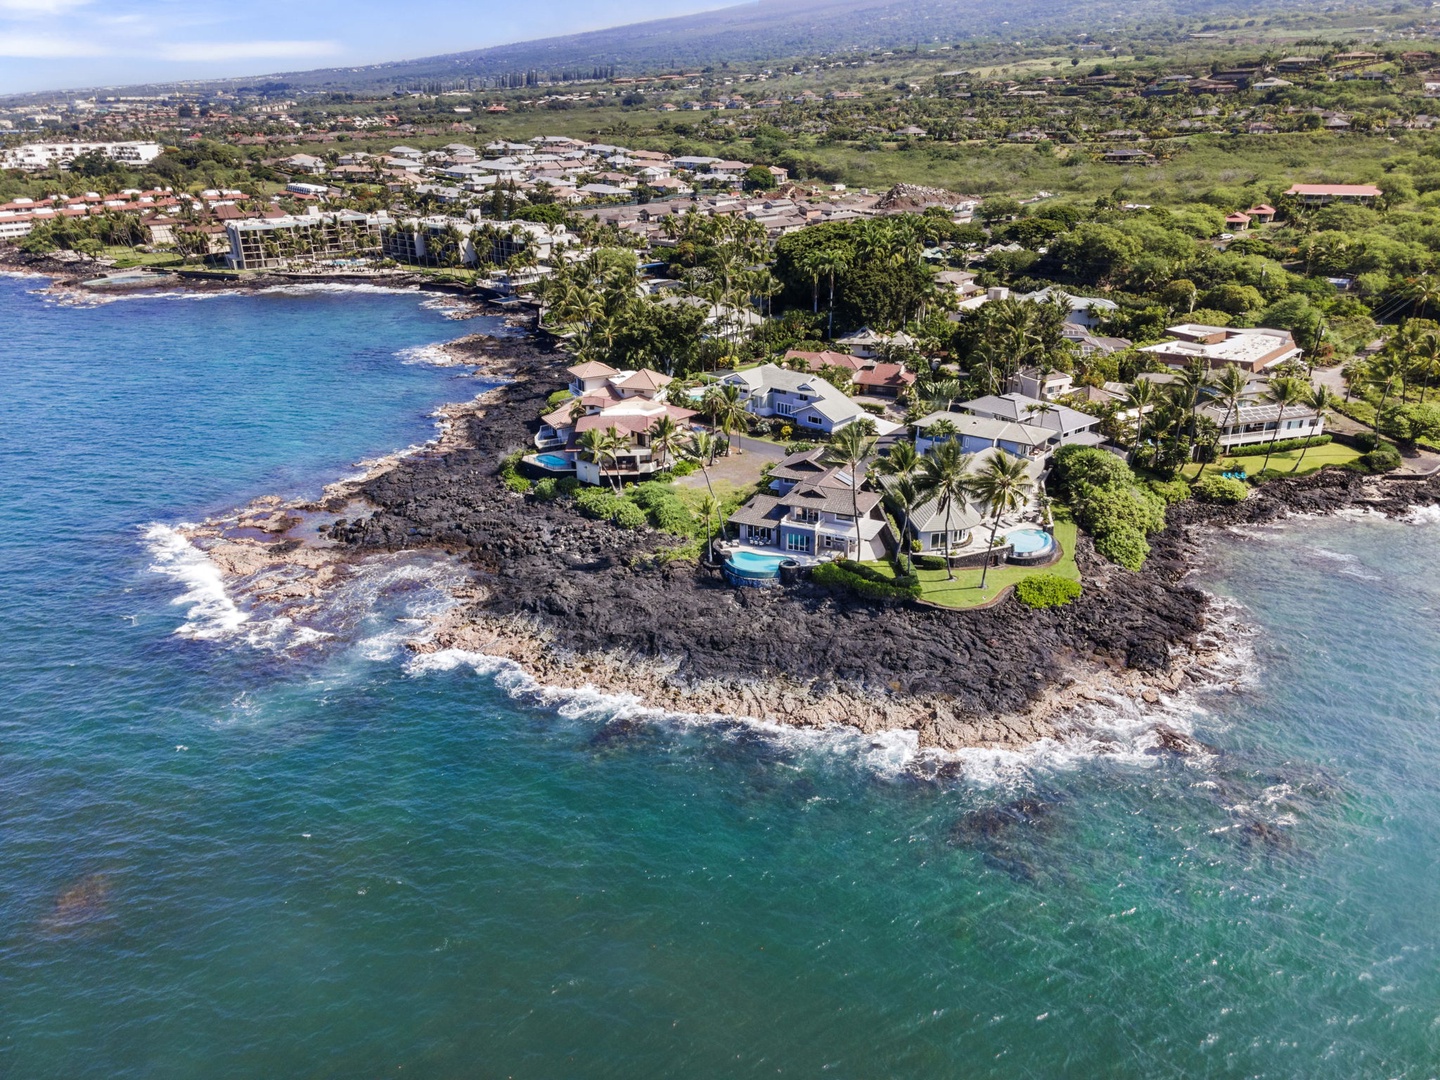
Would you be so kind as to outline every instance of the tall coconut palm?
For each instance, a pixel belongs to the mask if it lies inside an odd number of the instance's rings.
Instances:
[[[1323,422],[1329,410],[1338,404],[1338,398],[1325,386],[1307,387],[1308,392],[1303,394],[1301,398],[1301,403],[1315,412],[1317,419]],[[1308,440],[1302,447],[1300,456],[1292,470],[1297,471],[1303,463],[1309,445]]]
[[[914,476],[909,474],[902,474],[891,482],[887,490],[888,496],[901,515],[901,534],[898,540],[898,547],[905,572],[910,573],[913,569],[909,538],[911,517],[916,507],[924,500],[918,483]]]
[[[1226,408],[1225,418],[1220,430],[1222,439],[1233,418],[1247,396],[1248,380],[1245,373],[1236,365],[1231,364],[1226,366],[1215,379],[1213,386],[1218,401],[1223,403]]]
[[[985,507],[992,519],[990,546],[993,551],[1001,517],[1023,507],[1028,500],[1033,484],[1026,460],[997,449],[972,482],[972,489],[979,502]],[[982,568],[982,575],[979,587],[983,590],[987,580],[990,561],[988,556]]]
[[[848,246],[835,245],[823,249],[818,253],[817,266],[828,279],[829,287],[827,326],[827,338],[833,338],[833,326],[835,306],[835,283],[837,275],[841,275],[852,265],[854,258],[853,252]]]
[[[874,448],[876,440],[867,434],[858,422],[853,422],[833,435],[830,443],[822,453],[822,461],[828,464],[849,468],[851,481],[852,511],[856,540],[856,556],[859,557],[862,541],[858,508],[858,496],[860,484],[859,469],[869,457]]]
[[[947,579],[954,580],[954,574],[948,557],[954,504],[964,504],[971,495],[973,479],[970,470],[972,456],[962,452],[958,443],[948,440],[933,447],[920,463],[917,486],[919,494],[927,501],[935,501],[944,514],[945,528]]]
[[[752,414],[748,410],[740,387],[733,385],[720,386],[716,401],[717,412],[714,421],[727,437],[726,454],[730,453],[729,437],[749,429]]]
[[[1301,380],[1292,378],[1279,378],[1271,381],[1264,398],[1269,402],[1279,406],[1275,430],[1269,443],[1262,466],[1262,472],[1267,468],[1275,444],[1278,440],[1283,423],[1286,410],[1302,402],[1308,394],[1310,387]]]
[[[583,433],[577,441],[583,455],[599,466],[603,478],[606,459],[618,468],[618,451],[629,442],[612,427],[606,430],[592,429]],[[612,488],[618,492],[619,488],[618,474],[611,474]]]

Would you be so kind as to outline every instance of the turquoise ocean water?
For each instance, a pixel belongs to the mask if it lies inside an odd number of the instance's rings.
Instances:
[[[164,527],[272,493],[314,492],[364,458],[426,439],[435,405],[476,392],[452,372],[405,360],[464,329],[411,295],[329,293],[130,299],[91,308],[58,307],[21,279],[0,282],[0,1077],[1045,1077],[1429,1077],[1440,1071],[1440,791],[1438,522],[1313,521],[1219,538],[1202,583],[1236,602],[1241,630],[1226,629],[1243,692],[1171,703],[1172,719],[1218,749],[1191,760],[1148,754],[1129,710],[1098,716],[1117,752],[971,756],[959,781],[929,783],[907,770],[903,742],[797,736],[665,717],[617,737],[604,724],[623,704],[595,698],[513,699],[514,677],[452,655],[416,665],[397,647],[451,571],[430,559],[380,560],[332,602],[327,637],[309,642],[236,611]]]

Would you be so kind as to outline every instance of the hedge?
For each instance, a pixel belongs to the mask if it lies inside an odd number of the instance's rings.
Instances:
[[[1286,453],[1328,444],[1333,441],[1333,436],[1329,434],[1303,438],[1279,440],[1272,445],[1268,442],[1226,449],[1222,456],[1234,457],[1239,456],[1261,456],[1267,453]]]
[[[1082,586],[1074,580],[1053,574],[1040,574],[1021,579],[1014,588],[1018,599],[1028,607],[1036,609],[1062,606],[1071,602],[1082,594]]]
[[[889,578],[875,569],[846,560],[835,560],[815,567],[811,575],[812,580],[825,587],[846,589],[868,598],[887,601],[900,601],[919,598],[922,590],[918,577],[912,574]]]

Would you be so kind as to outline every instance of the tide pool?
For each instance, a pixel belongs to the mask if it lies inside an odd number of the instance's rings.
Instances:
[[[377,559],[332,603],[332,637],[278,649],[199,610],[200,578],[171,573],[153,528],[225,510],[263,493],[313,493],[363,459],[426,440],[435,405],[476,393],[474,381],[411,360],[420,348],[481,327],[447,321],[415,294],[310,293],[123,300],[89,309],[56,306],[19,279],[0,279],[0,866],[0,1075],[11,1077],[497,1076],[1430,1077],[1440,1056],[1440,976],[1433,927],[1440,912],[1439,581],[1431,569],[1440,523],[1307,521],[1215,539],[1201,583],[1234,605],[1239,623],[1227,628],[1242,692],[1173,703],[1170,720],[1216,748],[1192,759],[1152,753],[1133,712],[1114,712],[1111,753],[968,754],[958,781],[917,778],[904,740],[797,733],[650,715],[638,726],[613,723],[634,709],[591,694],[516,700],[517,676],[500,664],[451,653],[414,660],[399,646],[456,572],[435,556]]]

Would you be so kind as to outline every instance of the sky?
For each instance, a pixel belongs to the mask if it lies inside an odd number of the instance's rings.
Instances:
[[[410,0],[399,3],[377,0],[37,0],[0,0],[0,93],[251,75],[404,59],[475,49],[723,7],[737,0],[652,0],[643,6],[628,0]]]

